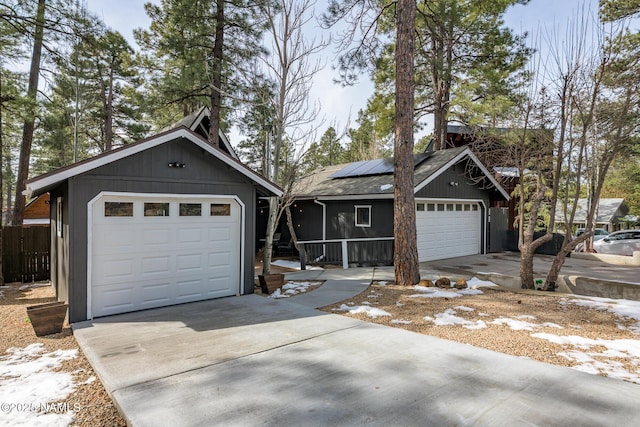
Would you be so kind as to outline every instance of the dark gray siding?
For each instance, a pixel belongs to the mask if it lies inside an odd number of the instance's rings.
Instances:
[[[475,183],[465,176],[465,169],[463,164],[457,164],[448,169],[419,191],[416,194],[416,198],[439,198],[462,199],[480,199],[484,201],[488,207],[491,194],[494,190],[482,190],[477,183]],[[456,186],[449,185],[451,182],[459,184]]]
[[[108,191],[117,192],[208,195],[217,194],[237,196],[245,205],[245,246],[244,283],[245,293],[253,293],[254,272],[256,189],[250,180],[193,144],[188,142],[177,140],[148,150],[72,178],[68,180],[71,207],[67,216],[72,226],[67,234],[69,240],[69,254],[72,261],[68,277],[68,286],[71,291],[70,300],[70,322],[86,320],[87,298],[87,203],[101,192]],[[187,164],[185,168],[170,168],[166,165],[170,162],[179,162]]]
[[[296,231],[298,240],[319,240],[323,239],[322,233],[323,211],[322,206],[311,200],[303,200],[301,201],[296,201],[291,207],[292,220],[295,231]],[[284,218],[283,224],[286,224],[286,218]]]
[[[327,239],[390,237],[393,237],[393,203],[392,199],[377,200],[364,200],[332,201],[326,201],[327,209]],[[355,205],[371,206],[371,227],[360,227],[355,225]]]

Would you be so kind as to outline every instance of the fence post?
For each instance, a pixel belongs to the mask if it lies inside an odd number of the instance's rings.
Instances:
[[[348,259],[348,252],[347,241],[348,240],[344,239],[341,241],[342,251],[342,259],[343,269],[347,269],[349,268]]]

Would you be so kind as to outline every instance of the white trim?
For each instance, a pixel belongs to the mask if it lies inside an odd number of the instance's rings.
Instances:
[[[240,282],[237,287],[236,296],[244,294],[245,288],[244,282],[245,276],[244,266],[245,264],[245,229],[246,207],[244,203],[235,195],[231,195],[218,194],[214,195],[206,194],[189,194],[155,193],[117,192],[104,191],[99,193],[87,203],[87,279],[86,283],[87,293],[87,320],[92,320],[92,275],[93,209],[97,201],[104,197],[124,197],[139,198],[146,197],[159,199],[164,198],[181,199],[194,198],[217,199],[233,199],[240,206],[240,230],[241,234],[240,247],[240,274],[239,278]]]
[[[263,177],[240,164],[235,160],[210,145],[199,136],[184,128],[179,128],[160,135],[154,136],[146,141],[128,146],[100,156],[92,160],[87,161],[40,178],[36,178],[27,184],[26,190],[22,193],[28,197],[42,189],[53,186],[72,177],[122,159],[179,138],[187,139],[230,167],[278,196],[282,196],[283,191]]]
[[[372,219],[372,206],[370,205],[354,205],[354,225],[357,227],[369,228],[371,227]],[[368,223],[366,224],[359,224],[358,221],[358,209],[368,209],[369,214],[368,215]]]
[[[191,124],[190,129],[195,132],[198,128],[198,127],[202,125],[202,121],[204,117],[210,117],[210,111],[208,107],[203,107],[199,115],[195,119],[193,123]],[[234,159],[239,160],[238,156],[224,132],[220,128],[219,133],[219,137],[229,152],[229,153]]]
[[[496,188],[507,201],[511,199],[511,198],[497,181],[472,152],[469,148],[466,148],[434,173],[414,187],[414,193],[416,193],[433,181],[439,176],[452,166],[456,164],[466,156],[470,158]]]
[[[367,200],[390,199],[394,199],[394,193],[389,193],[387,194],[362,194],[352,195],[330,196],[317,196],[317,200],[331,201],[336,200]],[[304,196],[298,199],[304,199]]]
[[[322,208],[322,219],[323,217],[322,224],[322,240],[326,239],[326,204],[317,200],[313,200],[313,202],[321,206]]]

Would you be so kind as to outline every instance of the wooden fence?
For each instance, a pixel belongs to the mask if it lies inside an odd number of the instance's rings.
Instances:
[[[16,282],[28,282],[46,280],[50,279],[50,226],[33,226],[31,227],[3,227],[3,237],[2,266],[5,283]]]

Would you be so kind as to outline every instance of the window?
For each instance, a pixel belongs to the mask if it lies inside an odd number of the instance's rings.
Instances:
[[[464,207],[464,211],[470,211],[471,209],[471,205],[467,204],[465,204]]]
[[[436,204],[431,203],[427,204],[427,211],[435,211],[435,205]]]
[[[179,215],[182,216],[201,216],[201,211],[202,207],[201,203],[180,203],[179,211]]]
[[[478,206],[477,204],[473,204],[472,207],[472,211],[478,211]]]
[[[462,205],[463,204],[456,204],[456,211],[461,211],[463,210]]]
[[[371,206],[361,206],[355,205],[355,225],[362,227],[371,227]]]
[[[443,204],[437,204],[437,211],[444,211],[445,209],[445,205]]]
[[[150,203],[144,202],[144,217],[155,216],[169,216],[169,203]]]
[[[417,206],[417,211],[425,211],[425,204],[423,203],[418,203]]]
[[[133,202],[105,202],[104,209],[105,209],[104,213],[106,217],[133,217]]]
[[[210,216],[230,216],[230,204],[211,204],[210,207]]]
[[[452,204],[447,204],[446,206],[446,210],[449,211],[454,211],[454,205]]]

